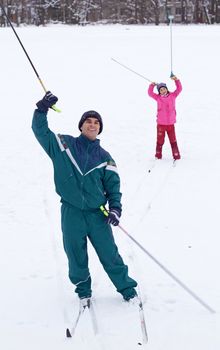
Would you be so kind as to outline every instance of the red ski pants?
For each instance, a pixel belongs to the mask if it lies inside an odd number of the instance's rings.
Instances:
[[[162,125],[158,124],[157,127],[157,144],[161,145],[161,147],[164,143],[165,139],[165,134],[167,133],[170,143],[171,144],[175,143],[176,142],[175,127],[174,125]]]

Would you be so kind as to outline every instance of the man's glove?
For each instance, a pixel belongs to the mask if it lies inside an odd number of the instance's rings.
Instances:
[[[58,100],[59,99],[55,96],[49,91],[48,91],[43,98],[43,99],[36,103],[37,106],[39,111],[43,112],[47,112],[49,108],[51,108]]]
[[[118,226],[119,224],[121,214],[121,210],[119,209],[110,209],[109,213],[108,211],[108,217],[107,215],[106,220],[107,224],[112,224],[114,226]]]

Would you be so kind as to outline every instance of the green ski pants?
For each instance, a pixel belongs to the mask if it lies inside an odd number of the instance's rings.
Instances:
[[[79,296],[81,298],[86,297],[90,297],[92,293],[91,286],[91,279],[88,264],[87,237],[88,237],[96,252],[102,265],[118,292],[123,294],[123,290],[127,288],[132,288],[137,286],[137,282],[128,276],[128,268],[124,263],[118,251],[118,249],[115,243],[111,227],[110,225],[106,224],[103,213],[99,210],[89,211],[84,211],[77,208],[62,204],[61,209],[61,221],[63,236],[64,249],[68,259],[69,269],[69,277],[71,281],[76,287],[75,291]]]

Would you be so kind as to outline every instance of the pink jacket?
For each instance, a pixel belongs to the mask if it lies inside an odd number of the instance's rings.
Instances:
[[[154,84],[150,84],[148,90],[148,95],[157,101],[157,124],[166,125],[171,125],[175,123],[176,121],[176,115],[175,102],[176,98],[180,93],[182,90],[182,86],[180,80],[174,80],[174,81],[176,85],[176,90],[173,92],[169,92],[168,95],[164,96],[154,93],[153,90],[155,86]]]

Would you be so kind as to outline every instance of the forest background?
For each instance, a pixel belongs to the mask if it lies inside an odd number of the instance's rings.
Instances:
[[[172,15],[174,23],[190,24],[197,23],[216,24],[220,23],[220,0],[49,0],[1,0],[1,4],[5,9],[11,21],[18,26],[23,25],[46,25],[50,23],[58,23],[78,25],[94,24],[98,23],[107,24],[113,24],[117,23],[124,24],[169,24],[169,16]],[[0,7],[0,26],[3,27],[8,25]]]

